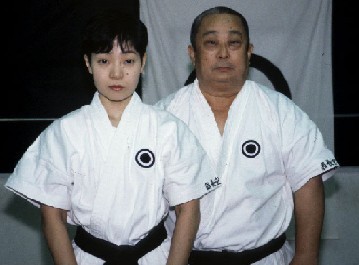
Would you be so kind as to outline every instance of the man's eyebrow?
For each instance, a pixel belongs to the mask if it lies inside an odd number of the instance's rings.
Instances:
[[[241,31],[237,30],[229,30],[229,32],[228,30],[229,34],[234,35],[238,35],[242,36],[244,34]],[[214,30],[209,30],[211,31],[207,31],[202,34],[202,38],[203,37],[213,34],[217,34],[218,32]]]
[[[203,38],[204,37],[211,34],[215,34],[218,32],[213,30],[211,31],[207,31],[202,34]]]
[[[230,30],[229,33],[232,34],[238,35],[242,36],[243,34],[241,31],[237,30]]]

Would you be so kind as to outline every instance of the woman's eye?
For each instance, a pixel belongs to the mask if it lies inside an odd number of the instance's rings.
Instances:
[[[104,64],[108,63],[108,60],[104,59],[99,59],[98,62],[100,64]]]

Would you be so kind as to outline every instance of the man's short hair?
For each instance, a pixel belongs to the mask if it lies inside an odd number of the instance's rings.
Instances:
[[[247,38],[247,49],[248,47],[250,42],[249,35],[249,31],[248,24],[244,16],[238,12],[228,7],[222,6],[218,6],[211,8],[204,11],[195,18],[192,24],[190,38],[191,44],[194,50],[196,50],[196,36],[203,20],[206,17],[210,15],[219,14],[227,14],[234,15],[238,17],[239,17],[242,22]]]

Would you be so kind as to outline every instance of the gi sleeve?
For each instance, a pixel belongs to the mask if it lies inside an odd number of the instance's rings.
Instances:
[[[282,123],[281,132],[283,141],[282,141],[284,160],[284,164],[289,182],[293,191],[297,191],[300,188],[311,178],[321,174],[324,181],[334,174],[334,170],[339,166],[333,154],[326,146],[321,133],[316,125],[308,116],[308,115],[292,102],[283,98],[279,102],[281,125]]]
[[[70,200],[68,194],[68,189],[71,185],[71,180],[67,171],[70,148],[62,129],[59,121],[55,121],[39,135],[33,143],[26,151],[18,162],[13,172],[5,184],[5,187],[10,190],[26,199],[39,208],[41,202],[42,203],[58,208],[70,210]]]
[[[184,123],[177,119],[176,121],[166,126],[166,134],[162,153],[164,168],[165,179],[164,184],[164,194],[171,206],[190,201],[190,200],[199,198],[209,192],[220,186],[219,180],[215,177],[215,173],[207,155],[196,138]]]

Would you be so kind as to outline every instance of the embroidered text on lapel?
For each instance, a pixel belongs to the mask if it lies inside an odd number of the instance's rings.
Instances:
[[[153,166],[155,162],[155,157],[153,153],[153,152],[148,149],[142,149],[138,151],[135,157],[135,159],[138,165],[145,168],[149,168]]]

